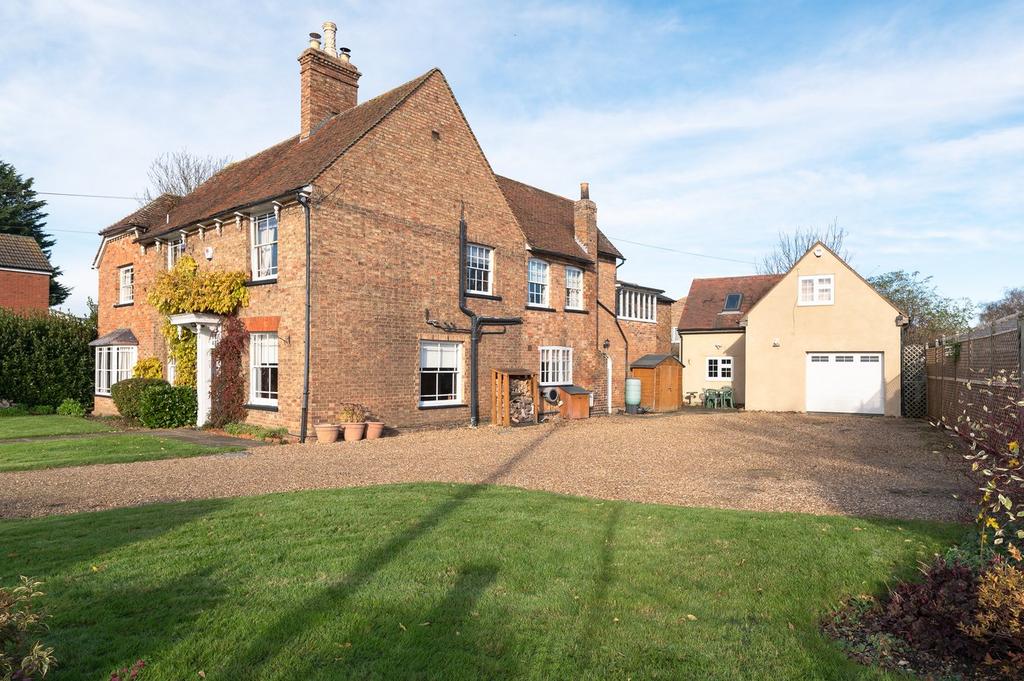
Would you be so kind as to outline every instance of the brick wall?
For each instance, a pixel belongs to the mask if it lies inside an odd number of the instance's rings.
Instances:
[[[0,307],[6,308],[18,313],[29,313],[45,311],[49,308],[49,286],[50,278],[48,274],[42,274],[4,270],[0,269]]]

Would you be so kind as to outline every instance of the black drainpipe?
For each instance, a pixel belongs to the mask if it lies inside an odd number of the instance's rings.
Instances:
[[[297,199],[304,209],[305,227],[305,314],[304,347],[303,385],[300,432],[299,437],[301,443],[306,442],[309,399],[310,356],[311,334],[311,209],[307,190],[311,189],[307,187],[297,195]]]
[[[464,216],[460,216],[459,233],[459,308],[470,320],[470,426],[475,428],[479,424],[478,385],[478,347],[481,337],[487,333],[481,330],[487,326],[506,326],[522,324],[522,318],[507,318],[480,316],[470,309],[466,302],[466,274],[465,270],[467,239],[467,228]]]

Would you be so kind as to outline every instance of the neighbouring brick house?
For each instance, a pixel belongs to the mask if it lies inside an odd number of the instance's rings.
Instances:
[[[185,252],[203,267],[246,272],[251,302],[238,313],[250,333],[248,421],[303,432],[315,423],[336,421],[341,403],[360,402],[391,425],[414,426],[470,421],[473,334],[465,333],[479,323],[477,401],[482,422],[489,417],[491,368],[525,367],[538,372],[544,385],[577,385],[593,392],[596,412],[621,406],[628,357],[667,349],[669,332],[661,333],[656,290],[642,289],[644,314],[629,320],[616,317],[616,298],[631,290],[615,280],[622,255],[597,227],[596,208],[583,183],[579,200],[573,201],[494,174],[443,74],[437,68],[373,99],[357,105],[358,70],[335,44],[333,24],[327,23],[323,46],[317,36],[300,56],[301,121],[299,134],[226,168],[185,197],[163,196],[101,232],[102,242],[94,264],[99,273],[99,327],[96,411],[113,412],[108,386],[128,375],[136,360],[154,355],[166,364],[166,349],[160,329],[165,320],[146,302],[146,289]],[[184,315],[170,321],[199,331],[200,420],[203,413],[203,373],[219,320],[209,315]],[[304,404],[308,323],[308,403]]]
[[[49,307],[49,291],[52,268],[47,258],[33,237],[20,235],[0,234],[0,306],[21,314],[30,314],[36,312],[45,312]]]

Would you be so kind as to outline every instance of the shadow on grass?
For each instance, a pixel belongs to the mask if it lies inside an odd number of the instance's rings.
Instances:
[[[111,584],[109,579],[93,583],[87,578],[69,586],[69,592],[77,592],[69,601],[81,604],[73,610],[56,610],[50,623],[52,634],[46,642],[55,648],[58,663],[53,679],[105,679],[116,669],[129,666],[139,659],[151,661],[191,633],[197,618],[205,611],[214,610],[225,597],[226,589],[209,568],[200,568],[179,575],[151,587],[123,588]]]
[[[397,534],[363,559],[335,585],[311,595],[279,615],[274,623],[255,636],[232,656],[218,676],[227,679],[253,678],[258,676],[261,669],[272,662],[277,652],[293,645],[305,631],[315,628],[325,619],[333,617],[345,617],[345,602],[403,552],[409,545],[431,532],[471,499],[504,476],[539,448],[552,430],[546,429],[477,484],[459,488],[451,498],[438,505],[409,528]]]
[[[611,625],[612,619],[607,607],[609,589],[616,576],[613,562],[614,558],[616,534],[624,506],[620,503],[614,503],[608,515],[602,540],[597,549],[599,560],[598,571],[595,579],[594,588],[584,612],[585,625],[580,635],[577,647],[581,670],[588,670],[592,665],[595,653],[596,643],[603,633],[599,630]]]
[[[160,505],[139,508],[129,515],[116,510],[37,518],[0,520],[0,583],[9,584],[21,574],[44,580],[51,576],[71,572],[74,565],[81,564],[83,569],[99,561],[100,557],[127,545],[148,541],[193,522],[216,510],[224,504],[224,500],[211,500],[186,504]]]

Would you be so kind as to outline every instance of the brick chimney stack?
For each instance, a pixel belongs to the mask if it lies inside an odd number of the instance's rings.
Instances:
[[[299,56],[301,97],[300,116],[301,139],[306,139],[316,127],[328,117],[354,107],[357,103],[358,81],[361,74],[350,60],[348,48],[336,48],[337,25],[333,22],[324,22],[323,27],[323,45],[321,49],[319,34],[311,33],[309,47]]]
[[[593,259],[597,259],[597,237],[596,204],[590,200],[589,191],[589,183],[583,181],[580,186],[580,199],[574,202],[574,225],[575,239]]]

